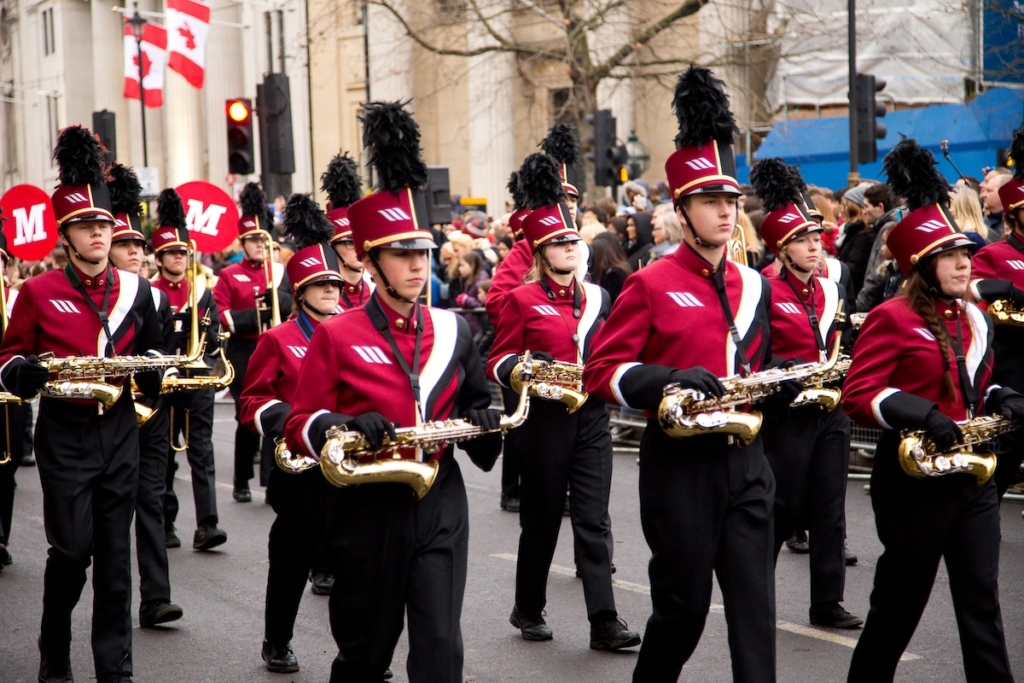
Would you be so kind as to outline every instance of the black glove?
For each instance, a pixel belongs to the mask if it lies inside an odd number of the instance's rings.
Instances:
[[[195,396],[196,391],[177,391],[168,395],[167,402],[170,407],[179,411],[186,411],[190,410]]]
[[[272,310],[267,308],[259,311],[259,318],[260,322],[264,325],[270,325],[272,318]]]
[[[669,375],[669,383],[678,383],[681,387],[700,391],[708,397],[721,397],[726,391],[719,378],[702,366],[698,366],[685,370],[674,369]]]
[[[788,380],[778,384],[778,390],[765,399],[759,406],[764,412],[778,412],[786,410],[797,396],[803,391],[803,383],[798,380]]]
[[[946,451],[958,443],[963,443],[963,434],[959,425],[952,419],[940,412],[938,408],[933,408],[926,417],[923,425],[927,436],[931,439],[939,451]]]
[[[1015,420],[1024,420],[1024,396],[1010,388],[1006,387],[1000,387],[991,391],[985,405],[986,412],[990,414],[998,414],[1008,419]]]
[[[502,415],[501,411],[494,409],[468,409],[465,415],[465,419],[471,423],[479,426],[490,432],[497,431],[499,428]]]
[[[1008,297],[1012,304],[1017,308],[1024,307],[1024,290],[1016,287],[1012,287]]]
[[[349,421],[346,426],[351,431],[358,431],[364,435],[371,450],[380,450],[385,434],[393,444],[397,439],[395,431],[395,426],[382,415],[376,412],[363,414]]]
[[[985,279],[978,282],[976,287],[982,299],[988,302],[1003,299],[1007,299],[1015,306],[1019,307],[1024,306],[1024,291],[1016,287],[1009,280]]]
[[[31,355],[27,358],[13,358],[4,368],[0,380],[9,392],[25,400],[33,399],[49,379],[49,372],[43,367],[38,364],[38,356]]]
[[[163,378],[163,370],[152,370],[148,371],[140,372],[134,374],[134,381],[143,395],[151,400],[155,400],[159,397]]]
[[[555,360],[553,356],[547,352],[541,351],[531,351],[530,354],[532,360],[542,361],[546,362],[550,362]]]

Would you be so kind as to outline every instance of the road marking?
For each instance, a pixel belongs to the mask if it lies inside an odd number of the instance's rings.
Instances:
[[[788,622],[779,620],[776,628],[800,635],[847,647],[853,649],[857,645],[858,639],[839,635],[823,629]],[[650,595],[650,586],[616,579],[612,579],[613,587],[645,595]],[[576,575],[576,569],[553,564],[550,569],[551,573],[572,577]],[[517,562],[517,555],[508,553],[495,553],[491,557],[512,562]],[[724,605],[712,603],[709,612],[719,614],[724,614]],[[920,660],[920,656],[909,653],[904,653],[900,661],[907,661]]]

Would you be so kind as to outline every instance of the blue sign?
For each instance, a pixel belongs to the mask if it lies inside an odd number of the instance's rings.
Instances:
[[[983,19],[983,78],[986,83],[1024,83],[1024,0],[985,0]]]

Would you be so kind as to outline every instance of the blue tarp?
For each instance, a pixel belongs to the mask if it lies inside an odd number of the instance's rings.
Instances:
[[[1024,105],[1024,90],[997,88],[986,92],[967,104],[938,105],[890,113],[881,120],[887,128],[887,136],[878,142],[878,161],[860,165],[859,171],[862,178],[883,180],[881,169],[883,156],[904,136],[913,138],[936,155],[940,170],[953,182],[957,177],[956,171],[940,156],[939,141],[948,139],[950,155],[962,173],[981,178],[981,168],[995,166],[997,149],[1008,148],[1014,130],[1021,125]],[[849,168],[849,140],[848,117],[784,120],[775,124],[755,154],[755,159],[780,157],[789,163],[799,165],[806,181],[810,184],[833,188],[846,187]],[[741,154],[737,159],[739,182],[746,182],[750,170]]]

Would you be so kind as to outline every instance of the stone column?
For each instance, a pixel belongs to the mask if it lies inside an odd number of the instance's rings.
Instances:
[[[167,177],[161,179],[166,187],[175,187],[187,181],[204,179],[203,168],[204,133],[201,91],[195,88],[185,80],[183,76],[168,68],[165,74],[164,105],[163,109],[167,163]]]

